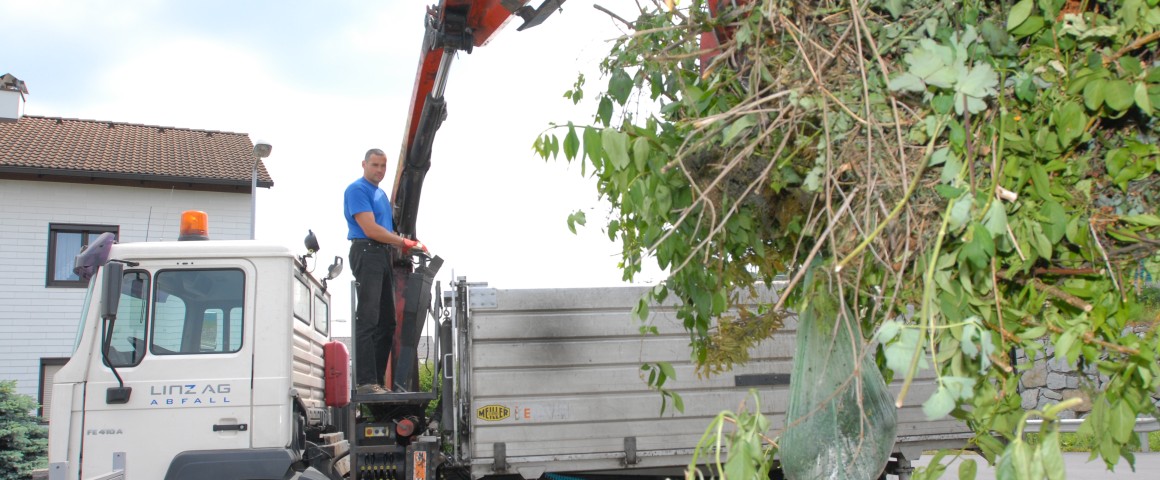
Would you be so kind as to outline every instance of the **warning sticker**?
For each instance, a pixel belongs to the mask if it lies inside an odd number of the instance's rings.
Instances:
[[[414,451],[414,471],[413,480],[427,480],[427,461],[426,452],[420,451]]]
[[[477,418],[487,421],[500,421],[510,417],[511,411],[508,407],[500,405],[493,405],[484,406],[477,409]]]

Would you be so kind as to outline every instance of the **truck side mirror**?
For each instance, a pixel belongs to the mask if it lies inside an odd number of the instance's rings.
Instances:
[[[124,264],[117,262],[110,262],[104,265],[102,281],[101,316],[105,320],[115,321],[119,305],[124,268]]]
[[[106,404],[126,404],[130,399],[132,388],[124,386],[124,382],[109,357],[113,332],[116,320],[119,303],[124,272],[124,264],[114,261],[105,264],[102,273],[102,293],[100,310],[102,318],[105,322],[105,333],[101,347],[102,357],[118,381],[119,386],[106,388]]]
[[[88,280],[95,274],[99,267],[104,266],[108,261],[111,247],[116,241],[115,235],[109,231],[101,234],[81,251],[74,259],[74,273],[82,280]]]

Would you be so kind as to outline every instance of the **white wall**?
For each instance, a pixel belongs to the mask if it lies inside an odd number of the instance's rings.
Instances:
[[[212,239],[248,239],[250,229],[250,195],[243,193],[219,193],[12,180],[0,179],[0,380],[17,380],[18,392],[36,397],[38,391],[39,359],[43,357],[67,357],[71,355],[84,294],[84,288],[45,288],[48,251],[49,223],[115,225],[120,227],[120,242],[176,240],[180,211],[200,210],[208,212],[210,235]]]

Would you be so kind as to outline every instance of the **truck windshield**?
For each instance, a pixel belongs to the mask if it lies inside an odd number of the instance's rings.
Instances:
[[[214,269],[210,270],[163,270],[156,274],[156,287],[150,353],[158,355],[233,353],[240,350],[243,341],[244,273],[236,269]]]

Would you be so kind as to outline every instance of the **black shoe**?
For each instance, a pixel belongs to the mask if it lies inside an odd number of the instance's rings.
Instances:
[[[380,394],[391,393],[382,386],[377,384],[364,384],[360,385],[356,388],[356,394],[362,395],[371,394]]]

